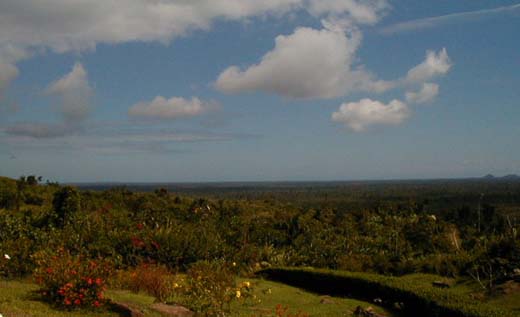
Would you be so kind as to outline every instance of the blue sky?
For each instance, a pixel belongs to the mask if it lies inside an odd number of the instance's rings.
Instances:
[[[382,179],[468,177],[495,174],[520,173],[520,88],[520,2],[516,1],[280,0],[261,1],[245,0],[146,0],[33,0],[21,1],[9,0],[0,2],[0,175],[16,177],[33,173],[56,181],[242,181]]]

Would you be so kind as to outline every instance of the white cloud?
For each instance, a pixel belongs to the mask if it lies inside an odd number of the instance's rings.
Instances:
[[[338,110],[332,114],[332,120],[343,124],[355,132],[361,132],[366,130],[369,126],[376,125],[397,125],[401,123],[409,117],[411,112],[407,105],[401,101],[397,100],[392,100],[389,104],[385,104],[379,101],[368,99],[361,99],[361,101],[342,104]]]
[[[438,95],[439,91],[439,85],[434,83],[424,83],[419,91],[415,92],[406,92],[405,97],[406,97],[406,101],[410,103],[414,103],[418,104],[430,102]]]
[[[437,53],[434,51],[427,51],[425,60],[420,64],[409,70],[405,79],[405,82],[409,84],[422,83],[431,79],[437,76],[444,75],[448,73],[452,66],[451,60],[450,59],[445,48],[444,48]]]
[[[89,84],[86,71],[80,63],[76,63],[68,74],[50,84],[45,91],[46,94],[56,97],[59,102],[57,109],[62,117],[62,121],[58,123],[41,123],[37,122],[29,123],[16,123],[4,129],[4,132],[10,135],[40,139],[45,138],[55,138],[67,136],[73,134],[82,130],[84,121],[86,120],[92,109],[91,101],[93,94],[93,90]]]
[[[13,58],[13,53],[32,51],[39,51],[43,48],[49,48],[59,53],[94,49],[98,43],[114,44],[139,41],[157,41],[166,43],[177,37],[185,35],[193,31],[210,29],[213,22],[217,20],[241,20],[261,16],[282,16],[287,13],[298,12],[304,10],[317,17],[340,17],[359,24],[374,24],[388,7],[386,0],[221,0],[82,0],[1,0],[0,5],[0,98],[5,91],[8,85],[19,73],[15,65],[21,57]]]
[[[18,61],[22,59],[27,57],[26,52],[9,44],[10,45],[0,45],[0,103],[4,97],[4,94],[11,81],[15,79],[19,75],[19,71],[15,64]]]
[[[4,99],[3,98],[4,93],[7,87],[12,80],[18,76],[19,72],[16,66],[12,64],[6,63],[1,63],[0,61],[0,100]]]
[[[389,88],[391,84],[387,82],[375,80],[372,74],[368,72],[362,67],[353,66],[356,51],[361,43],[361,33],[355,29],[349,31],[345,33],[343,29],[335,29],[329,25],[326,26],[330,27],[319,30],[305,27],[297,28],[293,34],[285,36],[281,35],[275,38],[275,48],[264,55],[259,63],[243,70],[236,66],[229,67],[220,74],[216,82],[216,86],[220,91],[228,93],[238,93],[246,91],[262,91],[294,98],[330,98],[342,96],[355,91],[383,91]]]
[[[178,0],[25,0],[2,0],[0,4],[0,45],[8,43],[23,47],[45,46],[60,52],[93,48],[98,43],[119,43],[131,41],[168,41],[193,30],[205,30],[210,28],[212,22],[217,19],[236,20],[269,14],[271,15],[306,10],[316,15],[340,15],[348,17],[358,23],[373,23],[377,21],[379,12],[386,8],[386,0],[261,0],[200,0],[194,1]]]
[[[67,74],[60,79],[52,83],[46,90],[47,94],[55,96],[59,99],[61,104],[59,110],[63,116],[65,122],[72,123],[81,122],[87,118],[91,110],[91,101],[93,94],[93,90],[88,82],[87,73],[82,64],[76,63],[71,72]]]
[[[308,4],[308,9],[310,13],[318,16],[323,15],[331,15],[335,16],[342,15],[346,15],[346,18],[353,21],[353,22],[365,24],[373,24],[377,22],[384,11],[389,8],[389,6],[386,0],[366,0],[362,1],[352,0],[311,0]]]
[[[205,102],[196,97],[194,97],[190,100],[178,97],[174,97],[167,99],[161,96],[157,96],[150,102],[143,102],[136,104],[129,109],[129,115],[133,117],[137,117],[151,119],[161,119],[170,120],[185,117],[192,117],[201,115],[214,110],[218,108],[218,104],[215,102]]]

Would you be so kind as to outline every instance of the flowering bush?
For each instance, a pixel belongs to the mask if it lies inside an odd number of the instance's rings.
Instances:
[[[175,285],[177,290],[183,295],[183,300],[182,304],[197,312],[201,312],[208,316],[225,316],[230,310],[230,303],[235,300],[245,303],[254,296],[252,293],[253,288],[251,283],[247,281],[237,284],[232,270],[233,266],[222,261],[209,262],[205,261],[195,263],[191,266],[184,281]]]
[[[47,300],[59,306],[67,308],[92,307],[97,308],[105,303],[104,292],[106,289],[105,282],[111,271],[111,267],[109,263],[101,260],[99,261],[85,259],[80,256],[71,255],[70,252],[60,249],[57,254],[52,254],[48,252],[40,252],[34,255],[34,260],[37,265],[34,275],[35,280],[41,287],[41,294]]]

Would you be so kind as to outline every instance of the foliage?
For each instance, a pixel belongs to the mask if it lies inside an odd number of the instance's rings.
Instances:
[[[59,227],[63,227],[66,221],[70,215],[75,213],[80,210],[80,196],[77,190],[70,186],[66,186],[59,189],[54,195],[52,203],[53,207],[56,217],[55,221]]]
[[[237,285],[234,275],[231,270],[232,264],[225,263],[224,261],[218,261],[210,262],[204,261],[193,264],[187,272],[185,280],[176,285],[183,296],[182,304],[197,312],[202,312],[207,316],[224,316],[230,312],[230,303],[235,300],[242,302],[252,297],[252,286],[250,282],[244,282]]]
[[[144,281],[127,278],[126,285],[134,290],[140,285],[162,302],[183,289],[171,290],[171,281],[161,286],[158,276],[167,272],[193,272],[194,264],[223,259],[236,262],[237,266],[227,268],[234,274],[248,275],[261,268],[273,266],[306,266],[383,274],[395,276],[412,273],[433,273],[451,277],[476,275],[488,285],[495,286],[511,278],[520,261],[519,242],[520,217],[517,210],[520,205],[520,182],[492,183],[475,181],[455,182],[415,182],[331,184],[312,183],[304,184],[255,185],[194,189],[165,187],[154,192],[135,192],[129,187],[111,188],[104,191],[87,190],[49,183],[42,185],[37,177],[23,177],[17,180],[0,178],[0,255],[8,254],[11,259],[0,261],[0,274],[7,277],[22,276],[32,272],[36,264],[33,255],[39,251],[63,246],[73,254],[81,254],[84,260],[103,258],[122,272],[142,271]],[[141,263],[155,263],[145,270]],[[139,190],[149,189],[144,185]]]
[[[35,262],[38,266],[34,273],[34,279],[41,287],[41,294],[43,298],[58,306],[70,309],[84,307],[99,307],[105,303],[104,292],[106,289],[106,280],[110,274],[111,270],[110,264],[105,261],[87,260],[78,255],[73,255],[64,249],[60,249],[57,253],[43,251],[34,255]]]
[[[164,302],[176,294],[177,277],[171,273],[169,271],[165,266],[152,264],[142,264],[128,271],[119,270],[111,280],[110,285],[121,289],[127,289],[132,291],[135,293],[144,292],[152,296],[157,300],[161,302]]]

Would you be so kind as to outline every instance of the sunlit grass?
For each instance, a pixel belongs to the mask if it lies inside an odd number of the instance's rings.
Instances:
[[[331,298],[333,303],[324,304],[320,303],[322,296],[303,291],[297,288],[274,282],[254,279],[246,279],[252,283],[256,298],[255,302],[251,301],[245,304],[236,300],[232,305],[232,316],[239,317],[244,316],[274,316],[275,307],[279,304],[290,309],[291,314],[299,311],[307,313],[311,316],[351,316],[358,305],[365,307],[372,306],[378,313],[383,313],[387,316],[393,316],[391,313],[370,303],[344,298]],[[117,313],[106,308],[102,310],[90,311],[86,310],[74,311],[57,310],[41,300],[36,293],[38,286],[28,281],[1,281],[0,286],[0,313],[6,317],[77,317],[81,316],[90,317],[112,317],[121,316]],[[114,301],[131,305],[143,311],[145,316],[158,317],[162,315],[149,308],[155,301],[153,297],[143,294],[135,294],[129,291],[119,290],[108,290],[106,296]]]
[[[106,308],[93,311],[85,310],[73,311],[59,310],[54,308],[40,298],[36,292],[38,290],[38,286],[28,281],[0,281],[0,313],[5,317],[106,317],[120,317],[119,313],[112,311]],[[132,294],[124,291],[108,291],[109,297],[119,301],[129,303],[134,305],[145,311],[146,316],[157,317],[162,316],[146,308],[153,302],[153,298],[145,295]]]
[[[320,303],[322,296],[310,293],[297,288],[274,282],[262,280],[251,280],[255,290],[254,293],[260,302],[253,305],[242,305],[237,302],[232,305],[232,309],[235,313],[231,316],[250,316],[255,315],[268,316],[274,312],[275,308],[278,304],[288,307],[291,313],[295,313],[299,311],[307,313],[311,316],[352,316],[352,312],[359,306],[366,308],[371,305],[377,313],[383,313],[387,316],[394,316],[388,311],[369,303],[353,299],[332,297],[333,303],[325,304]]]

